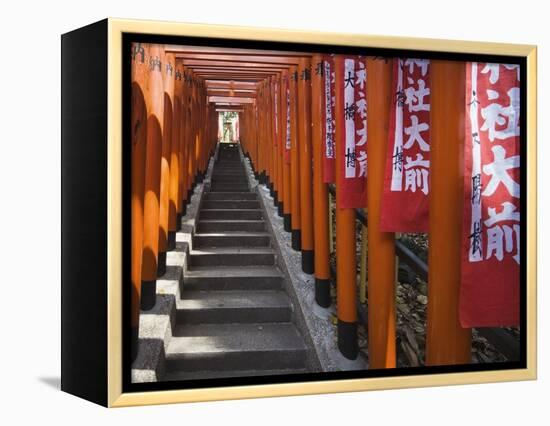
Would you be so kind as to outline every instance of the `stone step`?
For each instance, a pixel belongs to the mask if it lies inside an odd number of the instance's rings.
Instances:
[[[203,192],[203,200],[257,200],[257,194],[253,192],[224,192],[220,193],[211,191],[209,192]]]
[[[237,187],[233,186],[223,187],[217,186],[213,186],[212,185],[211,190],[217,192],[229,192],[244,191],[248,191],[249,189],[248,187],[242,186]]]
[[[244,186],[248,185],[248,182],[246,178],[238,177],[234,177],[225,176],[221,177],[212,177],[211,182],[211,186],[219,186],[217,185],[226,186],[231,186],[229,185],[236,186]]]
[[[200,211],[199,219],[204,220],[258,220],[262,219],[262,210],[256,209],[240,209],[242,210],[234,209],[204,209]]]
[[[185,271],[180,290],[181,294],[188,291],[193,291],[200,290],[204,291],[213,290],[279,290],[282,286],[283,274],[274,266],[250,266],[246,268],[229,266],[212,268],[208,266],[206,267],[198,267]]]
[[[304,369],[290,369],[268,370],[251,370],[229,371],[198,371],[194,372],[186,371],[176,371],[165,374],[164,379],[166,381],[179,381],[222,378],[245,377],[254,377],[282,375],[299,375],[308,373],[307,369],[303,368]]]
[[[247,186],[249,181],[245,178],[240,177],[236,178],[224,177],[214,177],[211,181],[211,185],[214,186]],[[235,191],[238,192],[240,191]]]
[[[223,323],[259,323],[266,322],[270,323],[283,322],[289,322],[291,318],[291,307],[288,296],[281,290],[271,291],[233,290],[235,291],[187,291],[182,294],[182,299],[176,300],[176,320],[178,324],[200,324]]]
[[[201,210],[204,209],[236,209],[240,210],[245,209],[260,209],[260,204],[258,200],[242,200],[238,199],[228,200],[211,200],[207,199],[202,201],[200,206]]]
[[[212,183],[213,182],[230,183],[237,182],[241,183],[243,182],[247,182],[247,178],[246,175],[242,174],[237,175],[231,174],[222,174],[214,173],[211,178]]]
[[[262,220],[225,220],[199,220],[197,227],[197,233],[217,233],[229,231],[237,231],[260,232],[266,230],[265,222]]]
[[[211,176],[211,181],[214,183],[237,183],[241,184],[242,183],[247,182],[247,177],[242,175],[217,174],[215,174]]]
[[[244,184],[238,183],[219,183],[213,182],[211,185],[210,189],[213,191],[218,192],[248,192],[249,188],[247,184],[243,183]]]
[[[202,247],[266,247],[270,245],[270,234],[265,232],[221,232],[217,233],[198,233],[193,236],[193,247],[197,248]]]
[[[233,174],[245,174],[245,168],[241,165],[233,167],[234,166],[226,166],[222,167],[220,165],[216,166],[215,166],[213,170],[213,174],[226,174],[224,173]]]
[[[244,172],[245,168],[240,162],[236,163],[233,163],[229,164],[229,162],[225,163],[220,162],[215,164],[213,170],[214,172],[223,171],[233,171]]]
[[[273,266],[275,261],[275,254],[273,249],[268,247],[256,247],[252,248],[204,248],[190,251],[190,263],[191,267],[202,266],[208,266],[212,267],[223,266],[256,266],[260,265],[267,266]]]
[[[228,370],[232,371],[251,370],[299,369],[305,368],[306,347],[300,335],[294,325],[290,323],[254,323],[252,324],[215,324],[179,325],[175,327],[174,334],[166,350],[166,369],[169,374],[176,371],[198,371],[202,370],[213,371]]]

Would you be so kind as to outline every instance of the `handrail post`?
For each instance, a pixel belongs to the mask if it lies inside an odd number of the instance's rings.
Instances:
[[[356,250],[355,225],[356,217],[354,208],[340,208],[342,193],[341,170],[343,166],[345,143],[342,122],[344,118],[343,92],[344,70],[344,58],[340,55],[335,55],[335,84],[336,88],[335,107],[336,129],[335,141],[336,149],[336,251],[336,265],[337,283],[338,347],[343,356],[352,360],[356,359],[358,355],[357,328],[356,273]]]
[[[367,147],[368,169],[367,167],[368,215],[367,238],[368,242],[368,328],[369,366],[374,369],[383,368],[391,368],[396,366],[396,320],[395,297],[395,246],[394,233],[380,232],[381,202],[383,192],[390,114],[392,98],[391,88],[392,62],[376,58],[367,58],[367,101],[368,115],[367,132],[368,136]]]
[[[426,346],[426,365],[436,365],[470,363],[471,359],[471,330],[460,327],[458,315],[458,304],[460,279],[463,179],[462,163],[464,144],[465,84],[465,62],[434,60],[431,64],[431,119],[429,216],[429,248],[428,259],[429,273]]]

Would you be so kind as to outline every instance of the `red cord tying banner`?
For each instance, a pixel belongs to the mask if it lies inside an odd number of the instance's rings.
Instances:
[[[460,298],[460,322],[463,327],[513,326],[519,323],[520,247],[520,152],[519,148],[520,138],[519,118],[520,110],[519,65],[513,65],[478,63],[467,63],[466,86],[464,171],[464,198],[462,264]]]
[[[341,126],[344,146],[342,158],[336,159],[343,163],[338,178],[337,186],[342,194],[340,208],[365,208],[367,204],[367,186],[366,182],[367,172],[367,117],[366,112],[367,108],[366,99],[366,66],[364,57],[345,57],[343,61],[343,80],[336,89],[339,95],[343,95],[344,101],[343,117],[337,117],[337,125]]]
[[[380,230],[386,232],[428,232],[428,209],[430,146],[430,92],[429,61],[418,59],[394,59],[392,87],[394,95],[391,109],[388,147],[386,161]]]
[[[334,109],[335,89],[335,84],[334,65],[333,54],[326,57],[322,63],[323,68],[321,72],[323,76],[323,95],[322,99],[323,115],[323,138],[324,142],[323,159],[323,183],[335,183],[335,147],[334,143],[335,139],[335,122],[333,113]]]

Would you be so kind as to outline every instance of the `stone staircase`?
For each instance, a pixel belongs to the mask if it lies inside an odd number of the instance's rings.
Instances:
[[[284,276],[277,267],[271,233],[267,230],[257,193],[250,190],[238,146],[220,144],[218,158],[213,168],[210,191],[203,194],[187,270],[181,288],[181,299],[176,301],[176,323],[171,340],[166,350],[166,380],[176,380],[302,373],[306,371],[307,348],[302,337],[292,321],[292,304],[283,287]]]

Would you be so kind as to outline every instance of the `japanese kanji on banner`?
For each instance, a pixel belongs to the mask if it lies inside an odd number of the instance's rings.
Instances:
[[[323,109],[323,122],[324,120],[323,133],[324,146],[323,155],[323,183],[335,183],[335,122],[333,113],[334,109],[335,91],[335,86],[334,63],[333,56],[327,56],[321,64],[322,66],[321,72],[323,76],[323,97],[322,101]]]
[[[285,95],[286,113],[285,139],[284,154],[284,160],[285,164],[290,164],[291,160],[291,119],[290,96],[290,90],[288,78],[284,78],[283,85],[283,90]]]
[[[343,117],[337,122],[341,129],[344,147],[342,157],[336,161],[342,161],[337,185],[342,194],[340,208],[363,208],[367,206],[367,186],[366,182],[367,170],[367,114],[366,91],[366,71],[365,58],[355,56],[353,57],[345,57],[343,61],[343,78],[336,90],[343,95],[344,105]]]
[[[514,326],[519,323],[520,249],[520,132],[519,124],[520,108],[519,65],[479,63],[467,63],[466,86],[466,119],[464,161],[464,197],[462,263],[459,315],[462,327]]]
[[[394,59],[392,87],[394,95],[390,115],[389,135],[382,203],[382,213],[380,221],[380,230],[387,232],[428,232],[428,205],[429,183],[430,149],[430,95],[429,60],[405,58]]]

